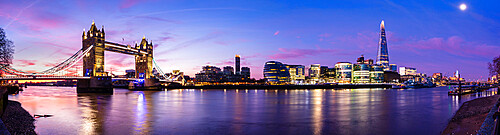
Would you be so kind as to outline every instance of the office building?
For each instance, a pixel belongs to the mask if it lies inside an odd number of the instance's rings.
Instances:
[[[250,79],[250,68],[248,67],[242,67],[241,70],[241,79],[242,77],[241,81],[249,81]]]
[[[226,75],[234,75],[234,68],[231,66],[226,66],[224,67],[223,68],[223,74]]]
[[[332,83],[336,82],[335,79],[336,75],[336,71],[335,68],[328,68],[328,72],[327,70],[325,78],[326,82],[327,83]]]
[[[269,61],[265,63],[264,70],[264,77],[266,81],[267,82],[272,84],[281,83],[288,83],[290,80],[290,74],[288,70],[285,65],[280,62],[274,61]]]
[[[293,84],[300,84],[305,82],[305,66],[301,65],[286,65],[287,68],[289,72],[290,76],[290,82]]]
[[[386,34],[385,29],[384,22],[383,19],[380,25],[380,31],[381,29],[380,35],[378,51],[377,59],[376,64],[380,65],[384,67],[384,71],[389,70],[389,58],[387,45]]]
[[[310,83],[318,83],[320,79],[321,75],[320,77],[321,73],[321,68],[320,64],[313,64],[310,66],[309,73]]]
[[[338,83],[351,83],[352,71],[352,64],[349,62],[339,62],[335,64],[336,79]]]
[[[235,55],[235,74],[239,75],[240,73],[240,55]]]
[[[389,68],[390,70],[389,71],[397,72],[397,65],[395,64],[389,64]]]
[[[195,75],[196,81],[199,82],[222,82],[223,80],[223,73],[220,68],[219,68],[215,66],[211,66],[207,65],[202,68],[202,71],[196,74]]]
[[[373,83],[382,83],[384,80],[384,76],[385,74],[383,70],[383,66],[379,65],[373,65],[371,66],[370,77],[370,82]],[[393,73],[396,74],[398,73]],[[397,76],[399,76],[398,74]]]
[[[399,74],[403,76],[404,75],[417,75],[417,70],[416,68],[406,67],[400,67],[399,70]]]
[[[355,83],[369,83],[370,81],[370,74],[371,66],[367,64],[354,64],[352,74],[353,72],[352,78],[353,76],[352,82]],[[363,61],[364,63],[364,60]]]

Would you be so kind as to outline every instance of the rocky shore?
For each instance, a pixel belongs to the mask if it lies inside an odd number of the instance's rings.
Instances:
[[[500,95],[496,95],[488,97],[480,98],[465,102],[462,105],[449,122],[445,129],[442,133],[443,135],[456,134],[477,134],[477,132],[480,128],[486,117],[488,113],[496,102],[497,102],[500,97]]]
[[[34,123],[35,119],[25,110],[22,108],[20,103],[15,101],[8,101],[8,104],[4,113],[1,119],[11,134],[14,135],[20,134],[27,135],[34,135],[37,133],[33,130],[35,129]]]

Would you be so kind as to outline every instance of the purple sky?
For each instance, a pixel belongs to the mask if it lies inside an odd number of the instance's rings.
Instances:
[[[418,72],[430,74],[440,72],[450,76],[457,68],[466,79],[486,79],[488,75],[487,63],[500,54],[500,16],[499,1],[410,1],[374,1],[370,0],[353,2],[349,1],[316,1],[311,3],[304,1],[177,1],[141,0],[106,1],[83,0],[67,1],[34,0],[0,1],[0,27],[6,29],[7,35],[16,45],[14,67],[26,71],[41,71],[61,62],[81,48],[81,36],[83,29],[89,29],[93,19],[99,28],[105,26],[106,40],[127,44],[132,44],[140,40],[144,35],[155,44],[155,58],[164,71],[179,69],[191,76],[200,71],[202,66],[207,65],[224,66],[233,64],[235,54],[240,54],[242,58],[242,66],[247,66],[251,68],[252,77],[262,78],[262,67],[267,60],[275,60],[288,64],[300,64],[308,66],[317,63],[331,67],[338,61],[353,61],[363,53],[367,58],[375,59],[377,51],[379,26],[381,20],[385,20],[390,63],[417,68]],[[106,70],[121,75],[125,69],[133,69],[134,57],[128,55],[106,52]],[[463,12],[458,8],[463,2],[469,7]]]

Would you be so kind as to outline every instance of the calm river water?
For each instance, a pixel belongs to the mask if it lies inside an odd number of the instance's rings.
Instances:
[[[75,87],[39,87],[31,86],[18,95],[10,95],[9,99],[21,102],[23,107],[32,114],[53,114],[53,117],[36,119],[36,132],[40,134],[439,134],[445,127],[448,121],[463,102],[480,97],[488,96],[496,94],[496,88],[480,93],[459,97],[447,95],[447,87],[399,90],[393,89],[386,90],[380,89],[343,89],[339,90],[325,89],[303,90],[179,90],[157,91],[129,91],[125,89],[115,89],[114,94],[77,94]]]

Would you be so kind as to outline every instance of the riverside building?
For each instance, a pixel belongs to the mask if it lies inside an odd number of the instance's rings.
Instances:
[[[300,84],[305,83],[305,66],[301,65],[286,65],[287,68],[289,72],[290,76],[290,83],[293,84]]]
[[[264,77],[267,83],[276,84],[280,84],[289,83],[290,81],[290,74],[288,70],[285,65],[280,62],[274,61],[269,61],[265,63],[263,74],[264,74]]]
[[[400,67],[399,69],[399,73],[401,76],[406,75],[417,75],[417,70],[416,68],[408,67]]]
[[[370,74],[371,66],[367,64],[356,64],[354,65],[353,66],[353,78],[352,82],[355,83],[370,83]]]
[[[320,79],[321,72],[321,68],[320,64],[313,64],[310,66],[309,73],[310,83],[319,83]]]
[[[373,83],[382,83],[384,80],[384,74],[385,72],[383,70],[383,66],[379,65],[371,65],[370,78],[370,82]],[[396,72],[395,74],[397,74]]]
[[[196,74],[195,75],[196,81],[199,82],[221,82],[223,79],[223,73],[220,68],[219,68],[215,66],[207,66],[209,65],[202,67],[202,71]]]
[[[340,83],[351,83],[352,71],[352,64],[349,62],[339,62],[335,64],[336,78],[337,82]]]
[[[248,67],[242,67],[241,70],[241,81],[246,81],[250,80],[250,68]]]
[[[389,58],[387,44],[385,29],[384,22],[383,19],[380,25],[380,29],[381,31],[380,33],[379,46],[377,58],[377,62],[376,63],[384,67],[384,71],[390,70],[389,63]]]

